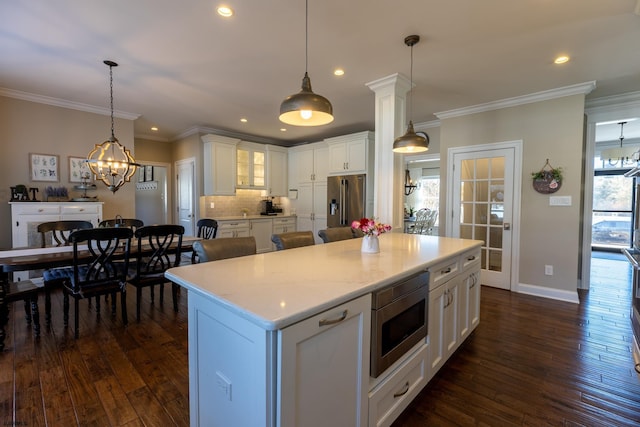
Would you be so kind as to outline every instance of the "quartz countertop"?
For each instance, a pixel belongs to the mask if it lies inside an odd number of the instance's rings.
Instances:
[[[481,245],[482,241],[400,233],[387,233],[380,236],[380,253],[375,254],[361,253],[362,238],[353,239],[292,249],[179,267],[170,269],[165,273],[168,279],[221,305],[238,315],[267,330],[277,330],[390,284],[404,277],[420,271],[438,262],[472,249]]]
[[[265,219],[274,218],[281,218],[296,217],[296,215],[286,214],[278,213],[280,214],[272,215],[248,214],[246,217],[241,214],[221,217],[214,217],[212,218],[218,221],[237,220]]]

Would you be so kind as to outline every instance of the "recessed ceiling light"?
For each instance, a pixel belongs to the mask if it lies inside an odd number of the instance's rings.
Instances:
[[[281,133],[282,132],[286,132],[288,130],[285,128],[280,128]]]
[[[240,120],[241,122],[246,123],[248,120],[245,118],[241,118]]]
[[[555,65],[556,64],[562,64],[566,63],[570,60],[569,56],[563,55],[559,56],[554,60]]]
[[[226,6],[221,6],[217,8],[217,13],[222,16],[225,17],[231,17],[234,13],[232,9],[230,7]]]
[[[334,75],[337,76],[343,76],[345,73],[344,69],[338,68],[334,70]]]
[[[154,126],[150,128],[152,129],[151,130],[155,132],[156,131],[158,131],[158,127]]]

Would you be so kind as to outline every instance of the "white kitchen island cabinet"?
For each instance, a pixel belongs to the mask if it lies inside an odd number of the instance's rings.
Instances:
[[[467,272],[462,265],[461,256],[480,248],[480,241],[398,233],[380,235],[380,254],[361,254],[361,238],[174,268],[167,271],[167,278],[189,290],[189,328],[190,422],[192,426],[306,426],[310,425],[361,426],[389,425],[428,381],[429,339],[419,343],[376,378],[369,377],[371,319],[371,293],[423,271],[455,262],[457,273],[470,274],[480,268],[476,262]],[[443,287],[447,273],[434,274]]]

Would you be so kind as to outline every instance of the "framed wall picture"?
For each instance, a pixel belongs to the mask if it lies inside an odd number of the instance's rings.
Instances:
[[[29,155],[30,177],[32,181],[59,182],[59,155],[30,153]]]
[[[145,182],[152,181],[153,181],[153,166],[149,165],[145,166],[144,165],[145,173]]]
[[[93,177],[87,163],[85,158],[69,156],[69,181],[73,183],[79,183],[83,182],[83,178],[86,178],[86,182],[88,183],[93,181]]]
[[[137,172],[138,178],[138,182],[140,182],[140,183],[145,181],[145,168],[143,167],[138,167]]]

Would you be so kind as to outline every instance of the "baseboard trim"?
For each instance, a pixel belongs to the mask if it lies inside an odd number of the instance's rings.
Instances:
[[[573,291],[568,291],[544,287],[536,285],[524,284],[520,283],[518,286],[517,292],[520,293],[552,299],[574,303],[579,304],[579,300],[577,290]]]

